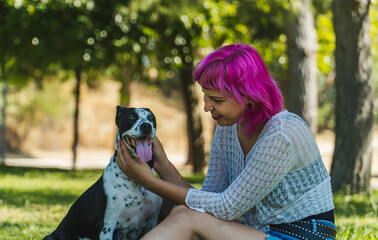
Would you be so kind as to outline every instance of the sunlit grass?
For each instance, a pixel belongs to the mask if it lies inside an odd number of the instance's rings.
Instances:
[[[92,170],[68,171],[52,169],[20,168],[16,167],[0,167],[0,239],[41,239],[47,234],[54,230],[68,210],[71,205],[77,198],[81,194],[97,180],[102,175],[102,170]],[[378,201],[378,191],[374,191],[371,195],[355,195],[351,196],[340,194],[335,194],[334,199],[336,207],[335,211],[338,230],[338,235],[337,240],[356,239],[378,239],[378,213],[377,209]],[[205,176],[199,175],[189,175],[184,177],[193,185],[199,189]]]
[[[102,171],[98,170],[75,171],[77,172],[60,170],[27,168],[0,167],[0,239],[40,239],[56,227],[68,210],[70,206],[82,192],[94,183],[101,175]]]
[[[377,207],[378,201],[378,191],[374,191],[370,194],[350,195],[346,195],[339,193],[334,195],[336,222],[338,229],[338,233],[337,240],[356,239],[361,240],[374,239],[378,239],[378,211]]]

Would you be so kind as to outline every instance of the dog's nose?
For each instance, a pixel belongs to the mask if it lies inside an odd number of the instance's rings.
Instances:
[[[145,132],[147,131],[148,132],[152,130],[152,128],[151,124],[147,123],[143,123],[141,126],[141,130]]]

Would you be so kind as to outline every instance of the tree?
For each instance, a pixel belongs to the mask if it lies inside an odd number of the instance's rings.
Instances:
[[[316,62],[317,40],[313,14],[311,8],[311,0],[302,0],[298,1],[294,1],[293,9],[287,13],[289,19],[289,23],[286,30],[287,42],[288,68],[288,89],[286,101],[286,105],[289,110],[297,114],[303,118],[309,126],[313,135],[315,135],[317,131],[317,109],[318,105],[317,92],[317,66]]]
[[[193,65],[195,54],[198,50],[198,39],[201,35],[201,28],[181,10],[177,11],[173,15],[166,12],[168,6],[163,5],[158,20],[150,26],[154,29],[160,29],[162,26],[166,29],[159,31],[157,46],[158,51],[156,56],[161,68],[173,70],[180,82],[180,89],[182,94],[187,120],[188,156],[188,163],[192,164],[194,172],[202,172],[205,163],[204,142],[201,116],[198,110],[198,99],[192,77]]]
[[[163,4],[162,14],[157,23],[152,29],[160,29],[161,25],[166,27],[159,32],[158,50],[159,66],[169,69],[175,70],[179,79],[187,117],[188,155],[188,164],[192,164],[194,172],[201,172],[205,164],[204,141],[200,110],[198,107],[199,100],[195,90],[192,77],[192,73],[194,66],[194,62],[204,57],[200,53],[202,48],[216,48],[227,43],[232,43],[240,41],[243,37],[248,38],[246,26],[238,23],[238,17],[236,9],[237,2],[230,3],[226,1],[220,1],[206,0],[186,3],[182,3],[172,9],[172,5],[169,6],[173,14],[166,15],[168,7]]]
[[[327,78],[322,75],[329,74],[333,66],[333,58],[332,56],[334,47],[333,31],[332,27],[328,27],[328,23],[330,4],[331,0],[312,0],[312,5],[310,1],[294,0],[267,0],[261,1],[241,0],[238,9],[238,15],[240,15],[240,19],[239,23],[244,23],[248,26],[251,43],[258,49],[267,65],[273,78],[278,81],[281,88],[285,96],[287,108],[292,111],[303,117],[309,125],[313,133],[316,133],[317,121],[317,107],[319,99],[317,99],[317,84],[320,84],[321,92],[321,120],[328,119],[327,123],[332,121],[329,115],[333,116],[330,105],[334,104],[328,99],[332,97],[333,88],[327,87],[332,84],[325,83]],[[316,30],[321,32],[317,43],[314,20],[317,19]],[[317,70],[317,63],[319,70],[319,74],[316,74]],[[316,49],[319,44],[319,50]],[[317,58],[315,61],[315,54]]]
[[[334,0],[332,5],[334,26],[336,38],[336,49],[335,53],[336,69],[336,76],[335,80],[336,92],[336,101],[335,148],[331,170],[331,175],[333,182],[333,190],[341,190],[346,185],[351,186],[351,192],[354,193],[368,191],[370,186],[370,177],[372,150],[373,110],[373,94],[372,89],[371,66],[372,61],[370,50],[371,45],[369,12],[370,0],[363,0],[359,1],[351,0]]]
[[[7,30],[3,27],[0,30],[0,48],[3,56],[0,60],[0,78],[3,82],[2,101],[2,106],[1,110],[2,114],[1,123],[2,124],[1,129],[1,164],[4,165],[6,156],[7,148],[6,143],[7,145],[6,136],[6,113],[7,97],[8,79],[6,75],[6,64],[8,60],[7,57],[9,57],[5,49],[9,47],[10,43],[9,42],[9,38],[3,37],[6,36]],[[0,2],[0,26],[4,26],[5,24],[9,9],[4,2]]]
[[[77,147],[79,143],[79,130],[80,88],[83,81],[83,73],[88,73],[94,69],[99,70],[103,69],[112,64],[115,52],[112,40],[108,40],[108,35],[115,37],[120,30],[114,26],[113,17],[114,8],[118,6],[118,1],[99,1],[96,3],[92,1],[69,1],[59,0],[50,2],[46,1],[39,2],[31,1],[25,1],[20,4],[19,8],[27,12],[26,17],[23,19],[22,26],[27,26],[26,32],[31,33],[27,36],[34,36],[33,40],[36,50],[32,51],[33,55],[27,54],[23,55],[31,69],[40,69],[44,70],[51,63],[55,64],[67,72],[73,72],[76,80],[76,84],[74,92],[75,96],[75,106],[73,123],[74,127],[72,148],[73,158],[73,170],[76,166],[77,152]],[[28,52],[31,48],[26,45],[19,49]]]
[[[7,120],[7,93],[10,85],[15,85],[22,86],[26,84],[29,79],[37,79],[41,72],[47,72],[48,66],[47,62],[40,58],[41,50],[37,49],[35,45],[38,45],[38,39],[34,38],[29,22],[25,20],[29,18],[29,12],[20,5],[15,4],[11,6],[10,1],[2,1],[0,4],[0,52],[2,53],[0,59],[0,77],[3,81],[2,98],[2,105],[1,148],[1,154],[2,162],[4,165],[8,147],[6,118]]]
[[[1,132],[1,165],[5,165],[6,154],[7,152],[6,128],[6,118],[7,101],[8,83],[8,78],[5,73],[6,69],[5,64],[2,64],[1,69],[1,76],[3,80],[2,99],[1,116],[2,116],[1,121],[2,119]]]
[[[146,80],[141,77],[143,72],[148,67],[143,60],[147,56],[154,55],[151,41],[156,40],[148,35],[154,32],[146,26],[145,18],[151,16],[146,16],[137,4],[145,6],[150,4],[138,1],[127,1],[119,2],[115,1],[111,6],[106,0],[96,7],[96,14],[102,18],[97,17],[98,25],[105,25],[108,33],[107,42],[103,47],[107,54],[106,62],[110,65],[109,71],[112,78],[121,83],[120,94],[120,104],[124,106],[128,106],[130,99],[130,83],[137,78],[142,80]],[[104,14],[103,9],[108,9],[108,13]]]

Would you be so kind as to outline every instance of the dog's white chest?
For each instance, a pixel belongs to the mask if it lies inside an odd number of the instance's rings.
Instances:
[[[107,197],[107,201],[104,219],[104,228],[100,235],[100,239],[138,239],[156,225],[162,202],[161,198],[155,194],[145,189],[131,180],[125,175],[121,171],[112,158],[109,164],[106,168],[103,175],[103,184],[105,193]]]

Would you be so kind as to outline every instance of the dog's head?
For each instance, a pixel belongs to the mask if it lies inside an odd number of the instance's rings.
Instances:
[[[117,111],[115,121],[118,128],[117,140],[121,138],[124,141],[132,156],[138,157],[145,162],[149,162],[152,158],[152,142],[155,137],[156,133],[156,120],[154,115],[149,109],[145,108],[129,108],[125,107],[117,106]]]

